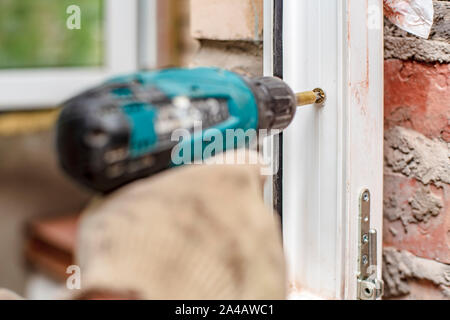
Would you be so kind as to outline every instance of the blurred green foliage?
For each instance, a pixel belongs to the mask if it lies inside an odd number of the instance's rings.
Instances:
[[[55,67],[75,67],[98,66],[102,65],[104,60],[104,27],[103,0],[0,0],[0,68],[32,68]],[[81,10],[81,30],[69,30],[65,24],[70,15],[65,12],[70,5],[78,5]]]

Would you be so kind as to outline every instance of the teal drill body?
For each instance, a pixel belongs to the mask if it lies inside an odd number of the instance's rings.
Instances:
[[[173,161],[173,150],[189,150],[190,155],[179,155],[191,161],[203,158],[205,148],[214,141],[218,131],[224,138],[229,130],[271,129],[278,118],[270,106],[272,82],[286,87],[288,101],[284,105],[293,104],[295,114],[295,97],[290,89],[280,80],[273,78],[261,78],[257,80],[250,80],[232,72],[215,68],[197,68],[195,69],[168,69],[159,71],[141,72],[114,78],[65,102],[57,126],[57,147],[60,163],[67,173],[86,186],[99,192],[110,192],[127,183],[180,164]],[[238,148],[246,143],[245,139],[229,141],[223,138],[223,149]],[[292,111],[288,114],[284,111],[284,115],[293,118]],[[272,113],[273,120],[268,121]],[[178,138],[183,131],[182,139]]]
[[[206,101],[210,99],[218,100],[227,102],[228,117],[224,118],[201,131],[191,133],[192,139],[181,143],[203,146],[200,148],[192,148],[192,160],[202,158],[203,152],[209,142],[213,142],[208,133],[212,132],[217,133],[213,129],[218,130],[225,136],[226,130],[244,129],[242,130],[257,129],[258,123],[258,109],[255,96],[243,79],[235,73],[215,68],[198,68],[194,69],[168,69],[160,71],[138,73],[113,79],[108,82],[112,84],[126,84],[136,80],[144,86],[151,86],[163,93],[166,97],[172,101],[178,97],[187,97],[191,100]],[[168,121],[159,117],[161,108],[149,102],[140,102],[140,106],[137,111],[133,108],[129,108],[125,102],[122,107],[129,120],[132,127],[131,141],[129,148],[130,155],[136,157],[157,150],[160,140],[156,131],[157,121]],[[119,99],[123,97],[123,93],[119,92],[115,93]],[[202,122],[202,118],[197,118],[197,122]],[[148,144],[142,143],[149,140]],[[182,128],[189,130],[193,128]],[[216,101],[211,100],[210,104]],[[184,114],[180,116],[190,116]]]

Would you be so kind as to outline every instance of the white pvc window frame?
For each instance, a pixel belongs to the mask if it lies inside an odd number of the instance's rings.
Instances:
[[[285,133],[283,160],[284,164],[283,193],[283,237],[288,267],[290,299],[357,299],[359,197],[364,187],[371,191],[371,227],[378,231],[378,276],[381,280],[383,148],[383,0],[284,0],[284,79],[296,92],[321,87],[326,91],[328,99],[325,107],[310,106],[299,109],[293,124]],[[272,60],[273,0],[265,0],[265,21],[264,62],[266,75],[272,75]]]
[[[109,0],[105,0],[105,62],[103,67],[83,68],[48,68],[0,70],[0,111],[9,110],[46,108],[55,106],[71,96],[99,82],[112,75],[134,71],[138,66],[139,55],[138,40],[146,37],[138,32],[138,18],[143,13],[138,11],[139,0]],[[154,0],[148,0],[152,5],[147,6],[148,12],[155,12],[155,8],[149,8],[154,4]],[[140,0],[142,2],[147,2],[147,0]]]

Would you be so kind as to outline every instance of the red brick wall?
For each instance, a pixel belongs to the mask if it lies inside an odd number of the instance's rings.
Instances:
[[[192,66],[214,66],[228,69],[245,75],[254,76],[262,75],[263,71],[263,49],[262,45],[263,29],[263,0],[191,0],[191,35],[200,42],[200,47],[192,62]]]
[[[387,22],[385,26],[385,178],[384,187],[384,252],[383,273],[386,286],[386,298],[450,299],[450,100],[450,1],[435,1],[435,23],[430,38],[426,40],[409,35]]]

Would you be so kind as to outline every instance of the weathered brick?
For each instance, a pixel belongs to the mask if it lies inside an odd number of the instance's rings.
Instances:
[[[263,72],[263,67],[262,44],[242,41],[236,41],[232,42],[228,41],[222,41],[200,40],[201,47],[194,59],[192,66],[213,66],[223,68],[248,76],[262,76]]]
[[[432,140],[415,131],[399,127],[395,127],[385,132],[384,152],[385,158],[384,181],[384,231],[383,235],[385,245],[392,246],[409,251],[420,257],[431,259],[441,262],[450,263],[450,153],[449,144],[436,139]]]
[[[445,263],[450,263],[450,213],[449,188],[440,189],[433,186],[423,186],[420,182],[415,179],[390,172],[384,174],[384,212],[383,235],[384,245],[394,247],[411,252],[417,256]]]
[[[219,40],[234,40],[257,41],[262,40],[263,20],[263,0],[191,0],[191,32],[194,38],[200,39]]]
[[[385,132],[384,156],[385,154],[385,171],[390,171],[403,174],[403,175],[414,178],[425,185],[432,184],[439,187],[450,185],[450,160],[449,155],[450,153],[449,144],[436,139],[432,140],[427,138],[418,132],[400,127],[396,127]]]
[[[396,126],[401,126],[413,129],[421,133],[430,138],[441,138],[445,141],[450,142],[450,65],[446,64],[434,64],[434,65],[419,63],[413,61],[387,60],[385,64],[385,121],[386,129]]]
[[[383,258],[383,276],[386,286],[386,297],[406,299],[450,299],[450,226],[450,89],[450,1],[434,1],[435,12],[434,23],[428,40],[419,38],[402,30],[385,20],[385,121],[384,219],[383,232],[383,239],[385,247]]]
[[[385,248],[383,251],[383,278],[385,282],[385,294],[384,298],[393,298],[404,297],[409,294],[408,299],[450,299],[450,265],[445,264],[417,257],[406,251],[397,250],[394,248]]]

